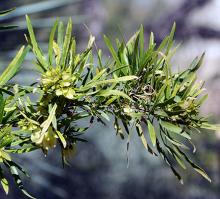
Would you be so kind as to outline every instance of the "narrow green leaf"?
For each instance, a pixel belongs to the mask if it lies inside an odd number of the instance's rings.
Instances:
[[[140,43],[140,58],[142,61],[142,59],[144,55],[144,43],[145,45],[144,38],[144,29],[143,25],[141,25],[140,30],[140,35],[139,33],[140,37],[139,36]]]
[[[1,124],[3,119],[4,113],[5,101],[3,97],[3,95],[4,94],[0,93],[0,122]]]
[[[67,57],[70,46],[72,33],[72,20],[70,17],[69,19],[66,30],[66,34],[64,40],[64,42],[62,50],[61,62],[61,66],[63,66],[64,68],[66,61]]]
[[[60,49],[64,48],[63,47],[64,33],[64,26],[63,22],[59,22],[58,29],[57,43]]]
[[[196,171],[201,175],[207,180],[211,183],[211,179],[210,178],[203,169],[197,166],[198,165],[193,165],[194,170]]]
[[[61,54],[61,50],[58,44],[54,41],[53,42],[53,50],[55,54],[55,57],[56,65],[59,65],[60,64]]]
[[[114,59],[114,60],[118,65],[119,67],[121,64],[121,63],[118,57],[116,52],[113,47],[111,42],[108,37],[104,35],[104,39],[105,43],[109,50],[111,54]]]
[[[140,35],[138,34],[134,42],[132,57],[132,60],[130,68],[132,72],[132,76],[133,75],[137,74],[137,72],[139,68],[139,64],[138,59],[139,59],[138,55],[139,57],[139,52],[137,51],[139,51],[138,47],[139,45],[139,41]]]
[[[33,47],[33,51],[37,58],[37,59],[41,65],[44,70],[46,70],[48,67],[48,65],[45,59],[45,58],[42,53],[39,47],[38,46],[35,36],[31,22],[31,21],[28,15],[26,15],[26,20],[29,33],[30,39],[31,39],[31,43]]]
[[[194,72],[198,70],[202,63],[205,55],[205,53],[203,53],[200,58],[196,57],[190,65],[189,70],[190,68],[190,72]]]
[[[41,134],[44,134],[48,129],[53,120],[54,117],[57,117],[55,115],[57,107],[57,103],[56,105],[55,103],[51,110],[47,119],[47,120],[44,121],[41,125],[42,129]]]
[[[156,135],[154,127],[150,121],[148,120],[147,119],[148,129],[151,141],[154,147],[156,144]]]
[[[74,65],[74,61],[76,54],[76,40],[73,38],[71,38],[71,42],[70,53],[70,57],[69,66],[73,67]]]
[[[121,127],[120,126],[118,122],[118,120],[115,116],[114,127],[115,131],[116,129],[116,135],[119,135],[121,138],[122,139],[126,138],[125,137]]]
[[[55,33],[57,29],[58,24],[58,20],[56,20],[51,31],[49,39],[48,52],[48,62],[50,66],[53,64],[53,45]]]
[[[98,81],[94,84],[96,85],[105,84],[112,83],[116,83],[129,81],[137,79],[137,77],[135,76],[124,76],[122,77],[111,79]]]
[[[173,173],[177,178],[181,184],[183,184],[183,180],[180,175],[174,167],[173,167],[172,163],[168,158],[166,154],[161,147],[158,140],[157,141],[156,143],[157,149],[159,152],[161,156],[164,160],[169,166],[171,169]]]
[[[158,52],[162,52],[163,50],[166,46],[169,40],[169,36],[166,36],[161,43],[157,49]]]
[[[0,27],[0,31],[9,30],[10,28],[10,30],[18,27],[19,26],[13,25],[1,25]]]
[[[3,175],[2,170],[1,172],[1,167],[0,170],[0,178],[1,184],[7,196],[9,192],[9,184],[7,180]]]
[[[127,53],[130,55],[132,54],[129,54],[133,51],[135,43],[137,40],[137,36],[138,38],[140,33],[138,30],[128,41],[126,44]]]
[[[207,180],[210,182],[211,182],[211,179],[210,178],[204,170],[197,165],[191,160],[187,157],[187,155],[181,151],[177,146],[176,148],[184,157],[187,162],[192,166],[195,171],[196,171],[201,175]]]
[[[109,115],[108,117],[108,113],[107,115],[104,111],[99,110],[98,112],[102,115],[101,116],[109,122],[110,120]]]
[[[133,101],[128,95],[121,91],[117,90],[104,90],[102,91],[97,94],[98,96],[102,96],[106,97],[111,96],[111,95],[125,98],[129,100],[129,101]]]
[[[189,85],[188,84],[187,88],[183,94],[182,99],[186,99],[189,94],[189,93],[191,90],[193,86],[196,81],[197,77],[195,73],[192,77],[192,78]]]
[[[95,82],[96,81],[103,76],[106,71],[106,69],[102,69],[104,70],[99,71],[88,84],[91,82]]]
[[[139,135],[144,146],[148,151],[148,145],[145,137],[144,134],[143,130],[140,124],[137,123],[136,125],[136,129],[138,133],[138,135]]]
[[[107,100],[107,102],[105,104],[108,106],[114,102],[114,101],[118,99],[118,97],[116,96],[114,96]]]
[[[10,169],[13,177],[15,181],[15,182],[22,192],[27,196],[32,199],[37,199],[32,196],[25,190],[22,182],[18,172],[15,166],[10,166]]]
[[[101,85],[112,83],[117,83],[127,81],[133,80],[138,78],[135,76],[124,76],[122,77],[121,77],[113,79],[102,80],[93,82],[91,82],[85,86],[79,89],[80,92],[81,90],[81,92],[89,89],[96,86]]]
[[[169,37],[168,44],[165,55],[168,55],[170,50],[171,49],[173,45],[173,41],[176,28],[176,24],[174,21],[174,23],[171,30]]]
[[[173,138],[168,134],[169,135],[164,134],[164,135],[166,138],[171,144],[184,149],[189,150],[190,150],[190,148],[184,144],[178,141]]]
[[[0,16],[2,16],[6,15],[15,10],[15,8],[10,8],[12,9],[8,9],[6,10],[0,11]]]
[[[206,123],[202,123],[200,127],[201,128],[210,130],[219,131],[220,131],[220,125],[218,124],[212,124]]]
[[[67,144],[66,140],[63,135],[60,131],[56,131],[56,133],[58,136],[64,148],[66,148]]]
[[[92,35],[90,35],[89,40],[87,45],[87,49],[91,49],[95,41],[95,37]]]
[[[154,33],[152,31],[150,34],[149,44],[148,48],[150,49],[154,47]]]
[[[186,167],[182,160],[176,155],[174,153],[174,156],[179,165],[184,169],[186,169]]]
[[[203,96],[196,102],[197,104],[197,106],[199,106],[203,104],[207,99],[208,98],[208,94],[207,94]]]
[[[27,46],[26,49],[23,45],[23,47],[21,47],[17,54],[10,64],[8,66],[3,72],[0,76],[0,86],[4,85],[4,84],[12,78],[18,71],[26,55],[29,50],[29,49]]]
[[[160,122],[161,126],[170,131],[175,133],[180,134],[182,132],[182,128],[180,128],[180,127],[169,122],[166,122],[161,120]]]
[[[154,104],[153,109],[160,101],[161,103],[161,99],[165,96],[164,93],[165,90],[167,86],[167,84],[164,84],[160,89],[158,92],[158,93],[155,100],[154,99]]]
[[[38,147],[31,145],[25,145],[20,148],[11,148],[7,150],[6,151],[6,152],[19,154],[28,153],[38,149]]]

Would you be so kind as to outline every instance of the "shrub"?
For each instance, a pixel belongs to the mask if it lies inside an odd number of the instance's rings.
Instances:
[[[27,47],[22,47],[18,53],[0,77],[0,120],[1,124],[0,135],[0,175],[3,188],[8,193],[8,182],[4,176],[2,164],[9,169],[19,188],[28,196],[32,197],[25,191],[18,170],[26,174],[24,170],[11,159],[11,153],[19,154],[41,149],[45,154],[59,145],[61,152],[63,163],[68,163],[68,157],[75,149],[78,142],[84,142],[80,135],[91,127],[91,123],[98,122],[104,123],[112,121],[117,135],[122,139],[130,136],[131,131],[136,131],[147,151],[153,155],[162,157],[179,180],[183,182],[182,178],[173,163],[175,162],[185,170],[187,163],[196,171],[209,181],[211,181],[205,171],[192,161],[188,154],[191,150],[191,144],[195,148],[191,140],[191,131],[197,132],[201,129],[217,130],[219,126],[210,124],[206,118],[199,115],[199,109],[208,95],[204,94],[203,83],[197,81],[196,72],[201,65],[204,54],[200,57],[195,58],[189,67],[183,71],[173,72],[170,61],[176,50],[174,42],[175,23],[170,34],[159,45],[155,43],[152,32],[147,46],[144,40],[144,31],[142,25],[127,43],[116,39],[116,50],[108,37],[104,36],[104,40],[111,54],[111,59],[105,63],[102,57],[102,50],[96,49],[95,54],[93,48],[95,40],[94,36],[90,36],[87,47],[81,53],[77,52],[75,39],[72,35],[72,20],[68,22],[65,32],[63,23],[57,20],[54,24],[49,37],[48,52],[44,54],[37,43],[29,17],[26,16],[29,34],[26,38],[28,43]],[[30,48],[35,57],[35,66],[41,76],[40,81],[29,86],[7,83],[17,72]],[[78,121],[85,118],[89,122],[88,126],[79,126]],[[35,95],[35,100],[31,100],[30,95]],[[93,61],[95,56],[97,63]],[[129,151],[129,142],[127,147]]]

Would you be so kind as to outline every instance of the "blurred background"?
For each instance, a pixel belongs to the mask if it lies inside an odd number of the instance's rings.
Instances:
[[[110,38],[121,37],[121,31],[125,38],[129,38],[142,23],[144,25],[147,38],[151,30],[155,33],[156,41],[160,42],[169,31],[175,20],[177,24],[176,43],[182,43],[172,62],[175,67],[182,68],[187,67],[194,57],[202,54],[205,50],[206,54],[204,63],[198,74],[199,78],[206,81],[205,86],[210,97],[201,111],[203,115],[210,113],[212,122],[220,123],[220,107],[218,102],[220,95],[220,19],[220,0],[120,0],[116,1],[110,0],[49,0],[45,1],[29,0],[14,1],[10,0],[1,0],[0,5],[0,10],[16,7],[15,11],[9,15],[0,18],[0,24],[17,24],[18,28],[4,32],[0,32],[0,71],[6,66],[15,54],[15,50],[25,43],[24,34],[27,33],[25,19],[25,14],[30,15],[41,47],[46,50],[49,31],[56,17],[66,21],[71,16],[74,23],[74,33],[77,39],[79,49],[85,47],[89,33],[83,24],[87,25],[92,34],[96,36],[96,40],[98,47],[104,48],[106,56],[109,54],[102,41],[102,35],[106,33]],[[71,160],[71,167],[62,168],[61,159],[58,150],[51,153],[45,158],[41,152],[36,152],[20,156],[16,161],[25,167],[31,175],[31,179],[25,182],[26,189],[39,199],[88,199],[92,198],[101,199],[158,199],[162,198],[169,199],[220,199],[220,132],[204,132],[199,135],[195,135],[193,139],[199,151],[196,152],[197,160],[214,181],[210,184],[190,169],[183,173],[185,184],[181,186],[168,167],[160,159],[150,156],[144,149],[141,142],[134,133],[131,137],[131,141],[129,154],[130,164],[127,169],[126,154],[126,140],[122,141],[117,137],[111,125],[105,126],[97,125],[89,130],[84,136],[89,142],[78,145],[77,155]],[[25,85],[35,81],[39,77],[34,71],[34,66],[31,62],[31,53],[27,58],[22,70],[15,80],[19,83]],[[25,198],[16,187],[12,187],[7,198],[0,188],[0,199],[21,199]]]

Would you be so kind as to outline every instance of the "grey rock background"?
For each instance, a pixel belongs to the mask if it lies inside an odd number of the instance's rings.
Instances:
[[[187,67],[194,57],[205,51],[206,55],[204,63],[198,74],[199,78],[205,80],[209,98],[201,111],[204,114],[211,113],[213,122],[220,122],[219,94],[220,86],[219,82],[220,72],[219,68],[220,56],[220,0],[117,0],[50,0],[46,1],[26,0],[15,1],[7,0],[0,2],[0,9],[6,9],[16,6],[17,10],[6,18],[0,19],[0,23],[13,23],[19,25],[18,29],[0,33],[0,70],[4,68],[15,53],[15,47],[25,43],[23,35],[27,33],[24,15],[28,13],[31,17],[39,40],[43,49],[47,48],[47,44],[49,29],[55,17],[59,17],[66,21],[70,15],[75,25],[74,32],[78,41],[79,49],[85,46],[88,36],[88,32],[82,24],[85,23],[96,37],[98,46],[103,48],[102,33],[108,34],[111,38],[120,37],[119,26],[126,39],[133,34],[140,24],[144,24],[147,36],[151,30],[155,33],[158,43],[168,33],[174,21],[177,23],[176,42],[182,44],[173,60],[174,68],[180,68]],[[213,180],[211,184],[207,182],[195,173],[190,171],[184,172],[185,185],[180,185],[166,165],[160,160],[151,156],[145,151],[136,135],[132,133],[129,155],[131,165],[127,169],[126,154],[126,140],[122,141],[116,136],[110,123],[107,127],[96,125],[89,131],[85,135],[89,142],[78,145],[78,154],[71,161],[72,167],[62,168],[61,159],[58,150],[51,153],[46,158],[39,152],[22,155],[22,159],[16,159],[31,173],[32,178],[25,182],[27,189],[35,196],[40,199],[88,199],[92,198],[99,199],[140,199],[144,198],[151,199],[167,198],[174,199],[218,199],[220,195],[220,133],[205,133],[194,136],[194,140],[199,150],[196,154],[197,159],[210,175]],[[14,81],[26,85],[39,77],[33,70],[33,65],[30,61],[32,56],[29,55],[20,74]],[[14,186],[7,198],[0,188],[0,198],[21,199],[25,197]]]

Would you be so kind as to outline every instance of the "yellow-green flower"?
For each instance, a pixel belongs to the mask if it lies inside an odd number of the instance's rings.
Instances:
[[[73,85],[74,81],[76,78],[75,76],[71,74],[71,69],[69,68],[64,71],[61,71],[60,67],[55,67],[57,68],[53,68],[45,73],[42,77],[41,80],[43,87],[44,90],[48,90],[50,89],[54,90],[56,95],[59,96],[63,96],[69,99],[73,99],[75,94],[75,90],[73,89]]]
[[[62,95],[69,99],[73,99],[75,94],[75,91],[71,88],[67,88],[63,87],[65,88],[60,88],[56,90],[56,95],[58,96]]]
[[[41,81],[44,87],[45,86],[47,88],[49,88],[53,86],[60,80],[61,76],[61,71],[60,67],[55,67],[57,68],[53,68],[49,70],[42,76]]]
[[[36,145],[40,146],[45,150],[47,151],[52,148],[55,148],[57,143],[57,139],[58,137],[52,127],[49,127],[47,131],[44,133],[42,133],[42,129],[40,128],[36,129],[38,130],[33,131],[32,136],[31,134],[31,139]]]
[[[18,122],[18,126],[23,130],[28,130],[32,131],[37,129],[38,127],[38,126],[37,122],[34,123],[29,120],[25,118],[26,119],[22,119]]]

